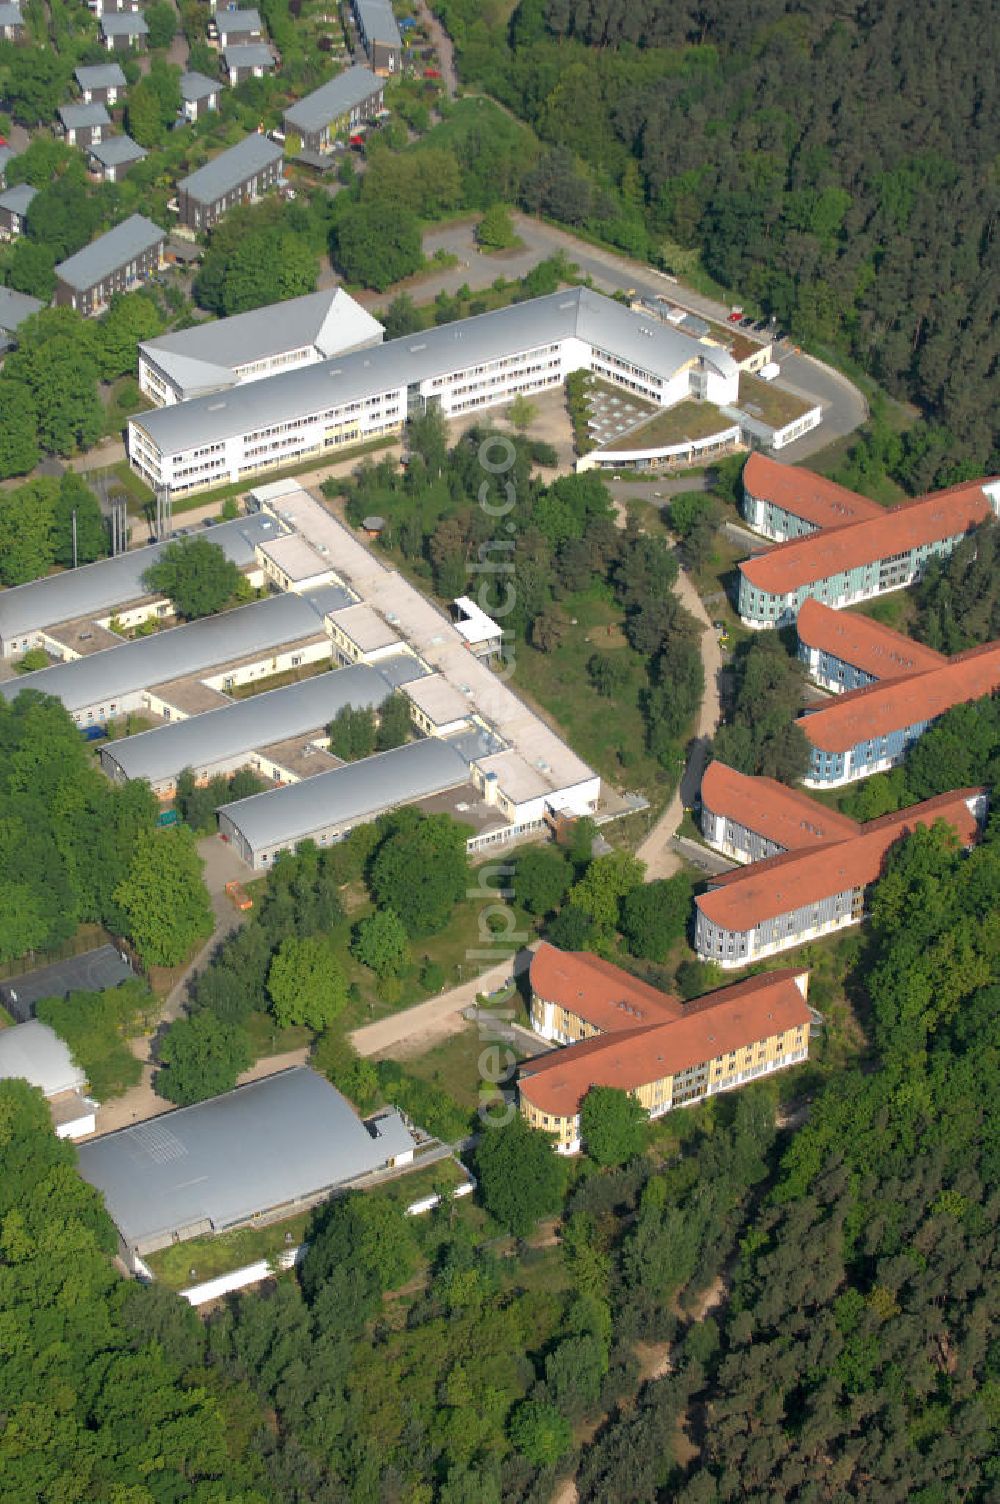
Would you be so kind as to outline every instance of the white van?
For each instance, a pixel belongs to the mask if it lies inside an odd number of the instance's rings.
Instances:
[[[767,382],[772,381],[780,375],[780,365],[774,361],[766,363],[757,373],[760,380]]]

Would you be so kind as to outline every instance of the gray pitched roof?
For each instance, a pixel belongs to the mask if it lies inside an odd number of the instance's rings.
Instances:
[[[100,18],[100,26],[105,36],[126,35],[132,36],[139,35],[146,35],[148,31],[148,26],[141,12],[127,12],[116,14],[103,14]]]
[[[105,166],[117,166],[144,159],[149,153],[128,135],[117,135],[87,147],[88,154]]]
[[[38,312],[45,306],[42,301],[8,288],[0,287],[0,330],[11,332],[16,330],[25,319]]]
[[[124,88],[127,80],[118,62],[98,65],[79,67],[75,69],[75,77],[81,89],[107,88],[111,87]]]
[[[221,807],[219,813],[225,814],[256,851],[303,838],[324,827],[351,824],[370,819],[386,809],[456,787],[469,780],[467,761],[446,741],[432,736],[283,787],[257,794]]]
[[[653,324],[614,300],[585,288],[574,288],[394,340],[381,345],[236,387],[225,393],[138,415],[134,420],[167,455],[199,444],[245,434],[264,424],[286,421],[470,366],[546,345],[575,335],[666,379],[699,359],[729,375],[736,369],[728,352],[700,344],[666,324]]]
[[[41,1089],[47,1098],[64,1092],[82,1089],[86,1080],[85,1072],[74,1062],[66,1043],[48,1026],[36,1018],[0,1031],[0,1080],[20,1078]]]
[[[4,180],[7,167],[10,162],[14,160],[16,154],[9,146],[0,146],[0,183]]]
[[[377,708],[390,694],[394,685],[378,667],[361,664],[337,669],[115,742],[102,750],[104,763],[113,763],[126,778],[147,778],[153,783],[174,777],[187,766],[199,770],[265,746],[276,740],[299,736],[327,725],[344,706]]]
[[[13,26],[19,26],[24,24],[23,17],[19,5],[11,3],[0,3],[0,27]]]
[[[72,992],[96,992],[115,987],[135,976],[131,966],[110,943],[9,979],[0,984],[0,999],[16,1019],[24,1021],[31,1017],[38,1002],[46,998],[65,998]]]
[[[182,99],[192,102],[207,98],[212,94],[221,92],[222,85],[218,79],[212,79],[197,71],[183,73],[180,79],[179,84]]]
[[[139,348],[189,395],[233,385],[239,380],[233,369],[287,351],[313,346],[325,357],[380,341],[383,326],[340,287],[306,295],[219,320],[209,320],[188,329],[143,342]]]
[[[217,9],[215,18],[220,38],[230,33],[263,32],[263,25],[258,9]]]
[[[109,1212],[128,1243],[148,1251],[181,1236],[231,1226],[259,1212],[309,1197],[349,1182],[384,1165],[392,1151],[361,1122],[349,1104],[323,1077],[301,1066],[254,1082],[234,1091],[82,1144],[77,1152],[81,1175],[103,1192]]]
[[[56,696],[70,712],[108,703],[145,688],[305,638],[322,632],[322,618],[302,595],[283,594],[112,647],[0,684],[0,692],[9,702],[25,687]]]
[[[58,108],[58,114],[65,130],[90,126],[111,124],[111,118],[103,102],[85,103],[70,103]]]
[[[280,160],[283,154],[281,146],[262,135],[254,132],[232,147],[215,157],[204,166],[180,181],[177,188],[202,204],[210,205],[254,174]]]
[[[365,35],[369,41],[392,45],[401,46],[401,37],[391,4],[386,0],[353,0]]]
[[[167,543],[157,543],[65,572],[51,575],[0,592],[0,640],[7,641],[61,622],[92,615],[100,615],[148,594],[142,579],[144,572],[159,559]],[[222,549],[228,559],[242,569],[255,561],[255,544],[273,539],[282,532],[280,525],[261,513],[217,525],[203,535]],[[0,326],[3,318],[2,290],[0,290]]]
[[[0,208],[10,211],[19,215],[25,215],[38,190],[25,182],[14,186],[0,194]]]
[[[79,290],[87,290],[115,270],[131,261],[166,239],[166,232],[144,217],[136,214],[95,240],[55,268],[56,276],[66,284]]]
[[[349,68],[288,108],[284,114],[285,126],[301,131],[319,131],[385,87],[383,82],[367,67],[358,65]]]
[[[276,64],[274,55],[267,43],[257,42],[226,46],[223,50],[224,61],[227,69],[251,68],[260,67],[266,70],[274,68]]]

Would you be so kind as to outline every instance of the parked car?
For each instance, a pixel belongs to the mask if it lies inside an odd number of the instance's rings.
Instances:
[[[743,312],[742,308],[733,308],[728,316],[728,321],[735,324],[738,324],[745,321],[743,317]]]

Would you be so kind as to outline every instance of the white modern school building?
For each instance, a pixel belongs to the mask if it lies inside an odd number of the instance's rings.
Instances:
[[[739,393],[739,368],[726,350],[700,342],[669,325],[657,323],[590,289],[575,288],[433,329],[130,418],[127,447],[131,464],[148,484],[176,496],[241,480],[401,429],[407,417],[436,402],[447,417],[476,412],[562,383],[571,372],[583,368],[664,408],[691,397],[719,404],[734,403]]]

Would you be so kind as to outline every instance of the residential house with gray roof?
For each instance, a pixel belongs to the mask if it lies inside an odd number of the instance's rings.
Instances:
[[[88,316],[102,312],[115,292],[128,291],[146,280],[164,265],[166,232],[141,215],[133,215],[55,267],[56,291],[54,300],[57,306],[69,306]]]
[[[102,14],[99,27],[101,39],[108,52],[127,52],[131,50],[145,50],[149,27],[140,11],[117,14]]]
[[[85,103],[89,104],[98,103],[110,108],[116,105],[120,96],[124,95],[127,86],[124,74],[118,62],[98,65],[77,67],[74,75]]]
[[[284,113],[284,126],[286,137],[293,134],[300,137],[304,150],[323,153],[329,151],[337,134],[353,129],[361,122],[373,119],[383,107],[385,84],[369,68],[359,65],[348,69],[286,109]]]
[[[222,52],[224,69],[229,85],[234,87],[252,77],[261,78],[275,70],[276,58],[270,46],[262,41],[254,43],[225,46]]]
[[[65,140],[68,145],[86,148],[101,142],[111,126],[111,118],[104,103],[90,102],[62,105],[57,112]]]
[[[38,191],[28,183],[20,183],[0,193],[0,240],[14,240],[25,230],[27,212]]]
[[[106,183],[119,183],[134,165],[148,156],[148,152],[126,134],[112,136],[88,148],[88,160],[91,171],[100,175]]]
[[[181,222],[194,230],[211,229],[228,210],[238,204],[254,202],[282,179],[283,148],[265,136],[255,133],[218,155],[201,168],[177,183],[177,201]]]

